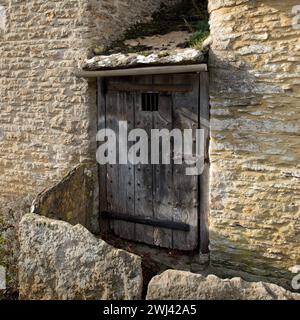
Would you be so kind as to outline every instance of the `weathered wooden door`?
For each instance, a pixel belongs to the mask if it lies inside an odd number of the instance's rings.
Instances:
[[[123,238],[158,246],[183,250],[195,250],[199,245],[200,203],[200,176],[189,176],[185,174],[185,165],[175,165],[171,162],[170,164],[160,164],[134,165],[130,164],[101,165],[100,170],[100,210],[103,218],[108,219],[110,228],[115,234]],[[201,88],[199,74],[183,74],[179,75],[161,75],[114,78],[109,78],[99,81],[98,109],[99,113],[98,128],[109,128],[117,132],[119,121],[127,121],[129,130],[136,128],[143,128],[151,137],[151,129],[195,129],[200,128],[200,108],[201,100],[200,96]]]

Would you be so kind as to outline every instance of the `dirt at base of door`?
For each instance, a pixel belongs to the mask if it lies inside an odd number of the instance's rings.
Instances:
[[[116,248],[122,249],[135,254],[142,258],[143,277],[144,281],[143,286],[143,299],[146,296],[148,284],[153,277],[169,269],[183,270],[198,273],[207,276],[209,273],[209,255],[204,255],[200,257],[198,252],[182,251],[178,250],[161,248],[131,241],[125,240],[110,233],[101,235],[101,239],[105,240],[108,243]]]

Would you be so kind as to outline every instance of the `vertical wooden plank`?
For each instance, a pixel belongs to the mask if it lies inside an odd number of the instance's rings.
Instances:
[[[135,166],[135,215],[140,216],[153,218],[153,168],[149,161],[149,164],[145,165],[139,164]],[[152,125],[153,119],[151,111],[142,111],[142,101],[140,92],[135,92],[135,128],[141,128],[145,130],[150,137]],[[136,229],[135,240],[143,242],[153,245],[154,241],[154,228],[151,226],[136,224]],[[135,77],[134,79],[135,83],[150,84],[152,83],[152,76],[144,76],[142,77]],[[150,154],[149,159],[150,161]]]
[[[134,189],[135,185],[134,180],[134,169],[132,164],[119,164],[119,179],[118,194],[117,192],[119,206],[118,213],[125,214],[134,215]],[[134,97],[133,93],[129,92],[120,92],[119,95],[120,99],[119,100],[118,113],[118,117],[119,121],[127,121],[129,131],[133,128],[134,114]],[[136,224],[122,221],[115,221],[114,227],[115,229],[115,233],[121,237],[125,238],[130,240],[135,238],[135,225]],[[121,140],[122,138],[127,140],[127,137],[120,136]],[[120,144],[125,144],[125,140],[122,140]],[[126,77],[123,81],[127,81]],[[129,143],[129,148],[131,145]]]
[[[116,205],[115,212],[122,214],[122,213],[126,214],[126,201],[127,203],[126,187],[125,183],[126,179],[126,166],[119,163],[119,138],[120,140],[119,133],[119,124],[116,132],[117,134],[117,140],[118,160],[116,169],[118,176],[117,188],[114,191],[115,200],[114,201]],[[121,121],[125,120],[123,111],[124,107],[124,101],[126,98],[124,92],[117,92],[117,104],[114,108],[114,111],[117,124]],[[126,223],[122,221],[115,220],[113,226],[115,234],[119,236],[126,236],[123,232],[126,228]],[[113,79],[116,80],[118,79]]]
[[[102,78],[97,78],[97,130],[106,129],[106,105],[105,80]],[[107,210],[107,187],[106,189],[107,181],[107,166],[98,164],[98,170],[99,192],[99,211],[102,212]],[[100,218],[99,220],[100,226],[100,233],[107,233],[109,230],[109,225],[108,221]],[[98,142],[97,147],[100,146]]]
[[[174,198],[172,192],[172,160],[170,164],[159,164],[153,165],[153,186],[154,184],[153,192],[154,196],[153,203],[154,217],[161,220],[172,221]],[[165,129],[172,130],[172,96],[168,93],[159,93],[159,102],[158,111],[153,113],[153,129]],[[164,228],[154,228],[154,244],[158,246],[172,248],[172,230]],[[164,76],[154,76],[154,84],[172,84],[172,75],[166,75]]]
[[[173,247],[177,249],[186,250],[195,250],[198,246],[198,232],[199,194],[199,176],[187,176],[185,170],[188,165],[185,164],[181,165],[174,165],[173,184],[175,199],[174,213],[173,214],[174,221],[183,222],[189,224],[191,229],[190,232],[176,231],[173,232]],[[193,91],[189,93],[177,93],[173,94],[173,126],[182,130],[187,129],[197,129],[199,125],[199,79],[198,75],[190,74],[184,75],[174,75],[174,84],[178,83],[191,84],[193,87]]]
[[[126,198],[127,196],[126,209],[127,213],[131,215],[135,215],[135,168],[129,161],[126,167],[126,175],[127,179],[125,189],[126,187]],[[126,103],[124,111],[128,120],[128,132],[134,129],[135,123],[135,97],[134,92],[126,93]],[[127,232],[126,230],[126,238],[131,240],[135,239],[136,228],[136,224],[132,223],[126,225]],[[133,142],[128,142],[128,149],[133,145]]]
[[[119,184],[119,164],[107,164],[107,210],[111,212],[119,212],[119,198],[118,194]],[[106,97],[106,127],[113,130],[116,134],[118,132],[119,102],[119,92],[115,92],[109,91]],[[119,226],[117,221],[110,221],[110,228],[116,232],[114,233],[118,233],[118,226]],[[111,78],[106,81],[110,82],[116,81],[116,79]]]
[[[205,131],[205,164],[203,172],[200,177],[200,192],[199,196],[200,200],[199,216],[200,220],[200,253],[205,254],[209,252],[209,228],[208,223],[209,201],[209,150],[210,128],[210,122],[209,99],[209,81],[208,72],[201,72],[199,76],[200,78],[200,128]]]

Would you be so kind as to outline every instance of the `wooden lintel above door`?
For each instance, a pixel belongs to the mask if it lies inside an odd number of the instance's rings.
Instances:
[[[174,85],[170,84],[135,84],[131,82],[125,83],[127,82],[120,82],[118,83],[109,83],[107,87],[108,92],[109,91],[126,91],[130,92],[134,91],[137,92],[141,91],[154,92],[160,92],[164,93],[168,92],[172,93],[173,92],[187,93],[193,91],[193,86],[184,84],[178,84]]]

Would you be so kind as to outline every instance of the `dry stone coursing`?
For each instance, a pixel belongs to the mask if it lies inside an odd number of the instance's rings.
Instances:
[[[229,274],[236,274],[236,270],[244,271],[243,276],[274,281],[290,288],[293,275],[288,269],[300,263],[300,184],[299,178],[300,142],[299,138],[300,130],[300,71],[299,67],[300,55],[300,31],[293,28],[292,8],[300,2],[295,0],[280,1],[262,0],[255,1],[211,0],[209,5],[212,42],[210,54],[211,142],[210,153],[211,167],[210,242],[211,258],[212,264],[222,272],[227,269]]]
[[[146,299],[151,300],[300,300],[300,294],[292,293],[279,286],[273,284],[261,282],[253,283],[247,282],[240,278],[226,279],[221,279],[214,275],[205,276],[184,271],[168,270],[159,275],[154,277],[150,282],[148,286],[148,290]]]
[[[2,16],[6,17],[5,28],[0,27],[0,147],[0,201],[6,201],[29,194],[34,195],[58,181],[70,170],[81,162],[95,162],[96,142],[95,108],[96,90],[95,84],[74,76],[74,70],[84,61],[95,46],[100,43],[106,46],[116,39],[131,25],[141,20],[148,21],[152,14],[162,4],[174,4],[176,0],[120,0],[116,1],[76,0],[47,1],[41,0],[16,1],[0,0],[0,4],[4,9]]]
[[[74,72],[89,55],[96,44],[102,43],[107,46],[121,35],[128,27],[142,19],[146,21],[150,19],[151,15],[162,4],[174,4],[176,0],[120,0],[116,1],[106,0],[67,0],[53,1],[35,0],[19,1],[0,0],[0,178],[0,218],[1,236],[5,241],[1,242],[5,265],[11,264],[10,280],[15,288],[15,261],[18,254],[16,235],[19,217],[28,211],[11,208],[17,206],[23,197],[33,198],[38,193],[60,181],[69,171],[80,163],[88,163],[95,166],[96,138],[96,82],[75,77]],[[16,249],[7,251],[6,247],[10,244]],[[8,212],[11,218],[7,218]]]
[[[299,179],[300,175],[299,116],[300,91],[299,86],[299,31],[292,27],[292,7],[298,4],[298,0],[281,1],[277,0],[209,0],[212,47],[210,55],[212,140],[210,152],[211,162],[211,212],[210,216],[211,258],[214,266],[230,269],[237,269],[264,277],[283,279],[285,285],[289,286],[291,274],[288,269],[299,263],[300,198]],[[77,0],[45,1],[40,0],[18,1],[0,0],[0,6],[4,7],[5,25],[0,27],[0,125],[0,202],[29,194],[36,194],[59,180],[63,175],[80,162],[94,161],[96,145],[91,139],[95,134],[95,84],[75,77],[72,71],[89,56],[89,48],[94,48],[102,42],[104,47],[114,40],[130,25],[140,20],[147,19],[162,1],[126,0],[113,1]]]
[[[142,277],[141,258],[125,251],[114,248],[102,240],[96,238],[86,229],[80,225],[73,226],[65,222],[53,220],[34,214],[29,214],[24,216],[20,224],[19,234],[20,240],[19,279],[20,299],[40,299],[44,300],[86,299],[92,300],[107,299],[119,300],[128,299],[140,299],[142,291]]]

